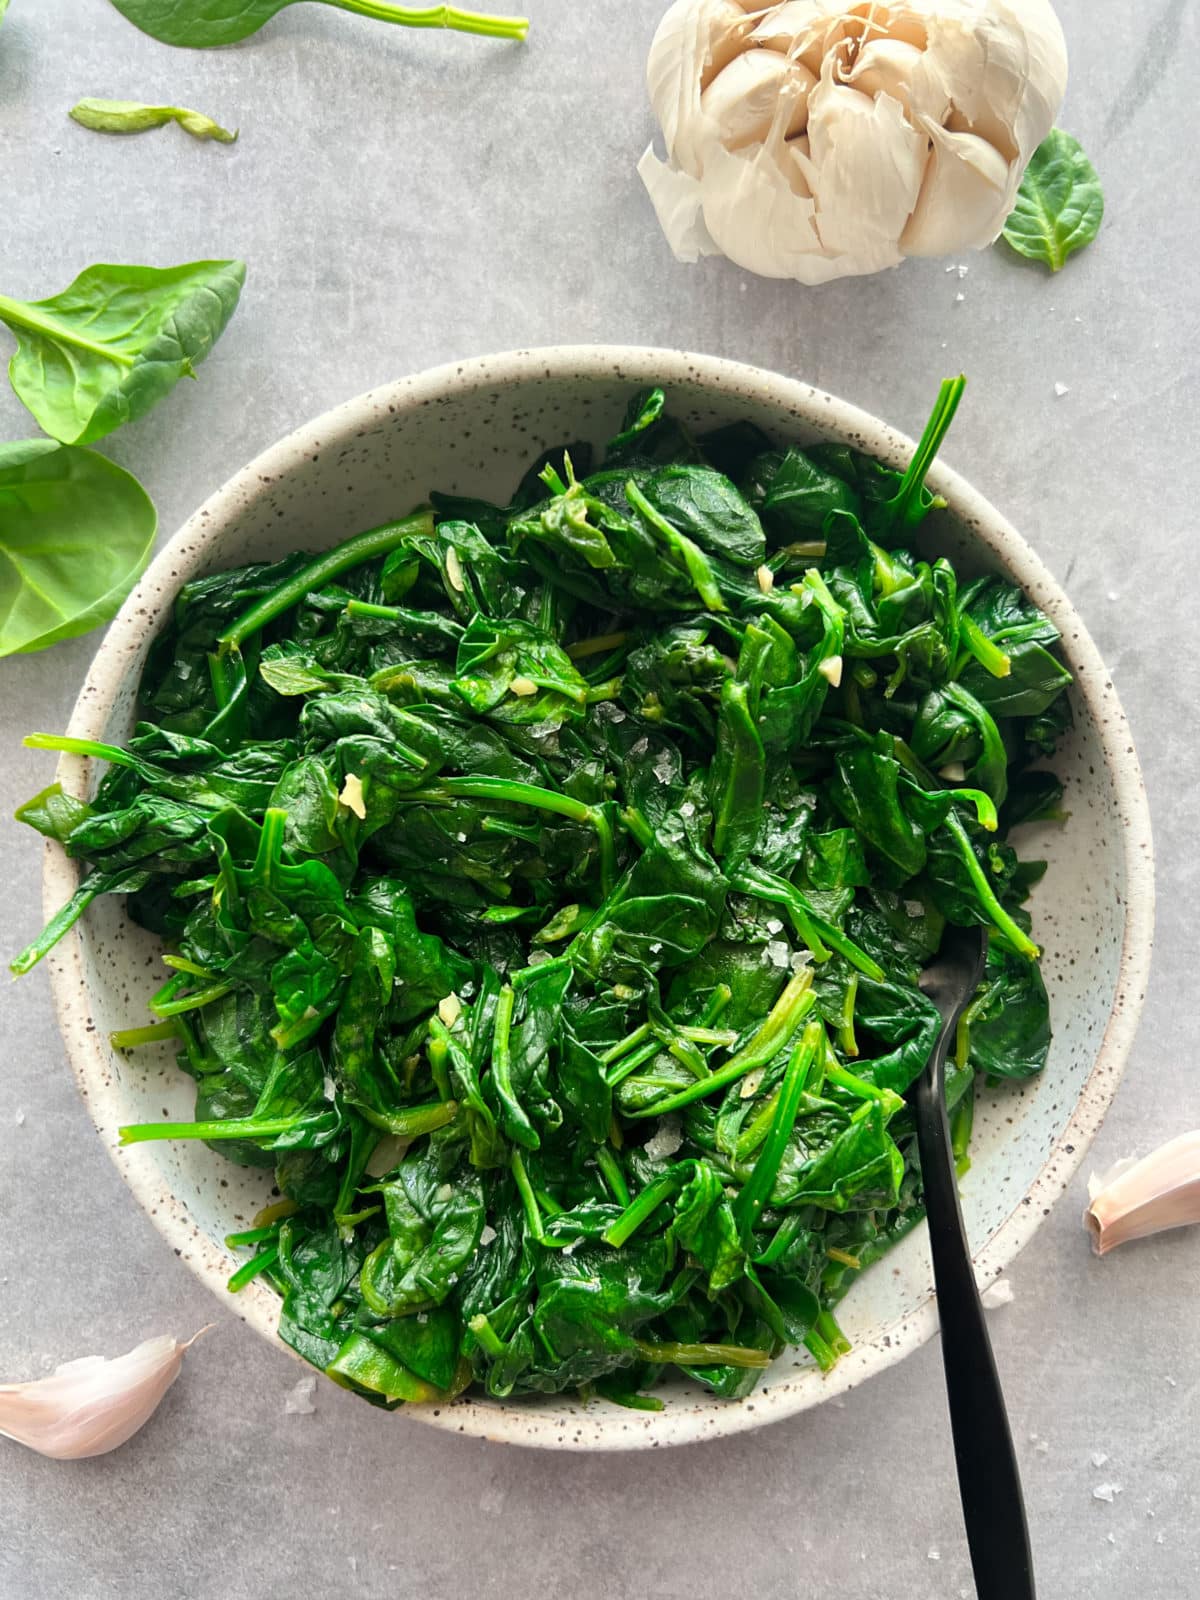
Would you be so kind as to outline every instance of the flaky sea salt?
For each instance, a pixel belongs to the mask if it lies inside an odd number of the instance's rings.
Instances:
[[[1061,382],[1056,381],[1054,385],[1054,392],[1057,397],[1061,398],[1069,393],[1069,387]]]
[[[1107,1453],[1102,1451],[1093,1452],[1090,1458],[1092,1466],[1098,1469],[1104,1466],[1110,1459]]]
[[[988,1287],[981,1295],[981,1302],[985,1309],[996,1309],[1012,1303],[1015,1297],[1011,1283],[1005,1279],[1000,1279]]]
[[[1092,1498],[1111,1505],[1117,1496],[1122,1492],[1122,1486],[1115,1483],[1105,1482],[1095,1487],[1092,1492]]]
[[[479,1242],[479,1246],[486,1246],[491,1244],[498,1237],[497,1232],[490,1224],[486,1224],[480,1233]]]
[[[314,1413],[316,1409],[313,1397],[316,1389],[316,1374],[309,1374],[300,1378],[286,1395],[284,1405],[285,1414],[298,1414],[305,1415]]]
[[[674,1114],[667,1114],[660,1119],[654,1132],[643,1147],[644,1154],[652,1160],[659,1160],[671,1157],[679,1150],[683,1142],[683,1134],[681,1118]]]
[[[488,1515],[498,1515],[502,1512],[505,1501],[505,1491],[498,1486],[486,1487],[480,1497],[479,1504],[479,1510]]]
[[[765,947],[766,954],[770,962],[781,969],[786,969],[790,963],[790,946],[784,940],[772,940],[767,943]]]

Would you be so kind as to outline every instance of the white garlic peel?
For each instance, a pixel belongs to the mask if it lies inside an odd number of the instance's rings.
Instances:
[[[167,1335],[149,1339],[118,1359],[91,1356],[64,1363],[47,1377],[29,1382],[0,1385],[0,1433],[48,1457],[61,1460],[81,1459],[106,1453],[128,1441],[148,1420],[179,1373],[185,1353],[206,1328],[184,1344]]]
[[[1140,1160],[1119,1162],[1107,1175],[1089,1182],[1089,1205],[1084,1214],[1084,1224],[1092,1236],[1094,1250],[1099,1256],[1130,1240],[1200,1222],[1200,1129],[1178,1136]]]
[[[1050,0],[793,0],[757,7],[749,0],[675,0],[661,21],[650,51],[646,82],[667,150],[665,163],[649,147],[638,166],[674,254],[684,262],[719,253],[754,273],[812,284],[895,266],[907,256],[941,255],[990,245],[1010,214],[1026,164],[1055,122],[1067,81],[1067,48]]]

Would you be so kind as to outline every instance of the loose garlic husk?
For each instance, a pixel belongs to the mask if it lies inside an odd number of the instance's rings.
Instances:
[[[127,1441],[150,1418],[180,1371],[184,1354],[206,1329],[202,1329],[184,1344],[167,1335],[149,1339],[120,1358],[86,1357],[65,1363],[44,1379],[0,1386],[0,1434],[54,1459],[75,1460],[107,1453]]]
[[[1050,0],[859,0],[788,0],[756,9],[752,0],[676,0],[661,21],[648,58],[647,83],[667,148],[666,164],[649,148],[638,165],[670,244],[681,261],[720,252],[752,272],[813,283],[897,265],[905,256],[947,254],[992,243],[1010,213],[1025,166],[1052,126],[1065,89],[1067,49]]]
[[[1200,1221],[1200,1130],[1178,1136],[1138,1161],[1123,1161],[1102,1178],[1089,1181],[1089,1205],[1084,1215],[1084,1225],[1092,1235],[1094,1252],[1099,1256],[1127,1241]]]

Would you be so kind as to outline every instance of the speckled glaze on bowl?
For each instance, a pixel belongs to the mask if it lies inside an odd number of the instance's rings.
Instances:
[[[439,368],[358,397],[290,435],[228,481],[165,547],[122,609],[92,664],[68,729],[75,736],[119,741],[128,733],[143,659],[181,584],[194,576],[303,547],[319,548],[408,510],[433,488],[505,499],[531,457],[561,439],[610,437],[632,388],[660,380],[685,421],[705,428],[744,416],[780,439],[841,441],[903,466],[912,442],[861,411],[797,381],[741,365],[686,353],[622,347],[560,347],[506,354]],[[969,569],[1006,571],[1056,620],[1075,681],[1076,726],[1055,764],[1068,783],[1070,823],[1026,844],[1051,863],[1034,901],[1035,934],[1044,946],[1056,1033],[1047,1070],[1038,1081],[982,1095],[962,1201],[982,1283],[998,1276],[1032,1235],[1078,1166],[1113,1096],[1134,1034],[1146,983],[1152,935],[1153,875],[1148,811],[1129,729],[1106,670],[1069,600],[1019,535],[964,481],[939,463],[929,478],[950,508],[925,524],[925,542]],[[97,902],[51,957],[54,996],[71,1063],[99,1135],[132,1191],[168,1242],[228,1308],[226,1233],[246,1226],[267,1196],[269,1180],[191,1142],[117,1147],[119,1124],[191,1115],[192,1088],[164,1046],[121,1057],[108,1047],[108,1031],[142,1021],[144,1001],[161,980],[157,941],[127,921],[120,899]],[[751,1429],[832,1397],[895,1362],[929,1338],[937,1324],[925,1230],[921,1228],[862,1278],[838,1313],[855,1348],[825,1377],[802,1351],[785,1351],[748,1400],[728,1403],[683,1383],[666,1391],[663,1413],[641,1413],[559,1397],[505,1403],[465,1398],[443,1408],[408,1408],[403,1414],[452,1431],[527,1445],[578,1450],[662,1447]],[[279,1302],[269,1287],[253,1282],[232,1303],[251,1326],[274,1339]],[[43,885],[47,914],[65,902],[78,884],[78,867],[49,845]],[[59,774],[67,789],[84,796],[95,779],[86,762],[66,756]]]

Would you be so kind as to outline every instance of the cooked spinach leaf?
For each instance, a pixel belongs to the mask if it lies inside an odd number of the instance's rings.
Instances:
[[[93,755],[110,765],[89,803],[44,789],[18,815],[90,868],[77,895],[13,966],[27,971],[100,893],[127,893],[131,915],[163,937],[168,978],[149,1001],[151,1023],[114,1036],[118,1049],[168,1037],[197,1086],[195,1120],[125,1128],[123,1139],[200,1138],[234,1162],[272,1167],[283,1198],[229,1245],[251,1251],[229,1287],[262,1275],[282,1296],[280,1335],[303,1356],[377,1405],[450,1399],[472,1383],[494,1397],[577,1389],[636,1406],[670,1366],[723,1397],[742,1397],[785,1344],[804,1344],[823,1368],[848,1348],[833,1311],[855,1278],[921,1218],[920,1178],[906,1098],[940,1025],[917,981],[951,921],[990,928],[986,976],[960,1030],[951,1093],[957,1153],[965,1154],[977,1081],[1036,1074],[1049,1048],[1049,1009],[1023,901],[1040,868],[1019,862],[1000,825],[1058,812],[1061,787],[1036,765],[1071,721],[1053,625],[1001,577],[966,583],[908,547],[912,531],[938,505],[923,480],[962,390],[946,383],[912,464],[901,474],[841,447],[779,448],[751,428],[691,439],[656,389],[637,395],[600,469],[577,442],[539,459],[507,507],[453,496],[331,549],[188,582],[146,663],[137,726],[125,748],[35,734],[29,744]]]

